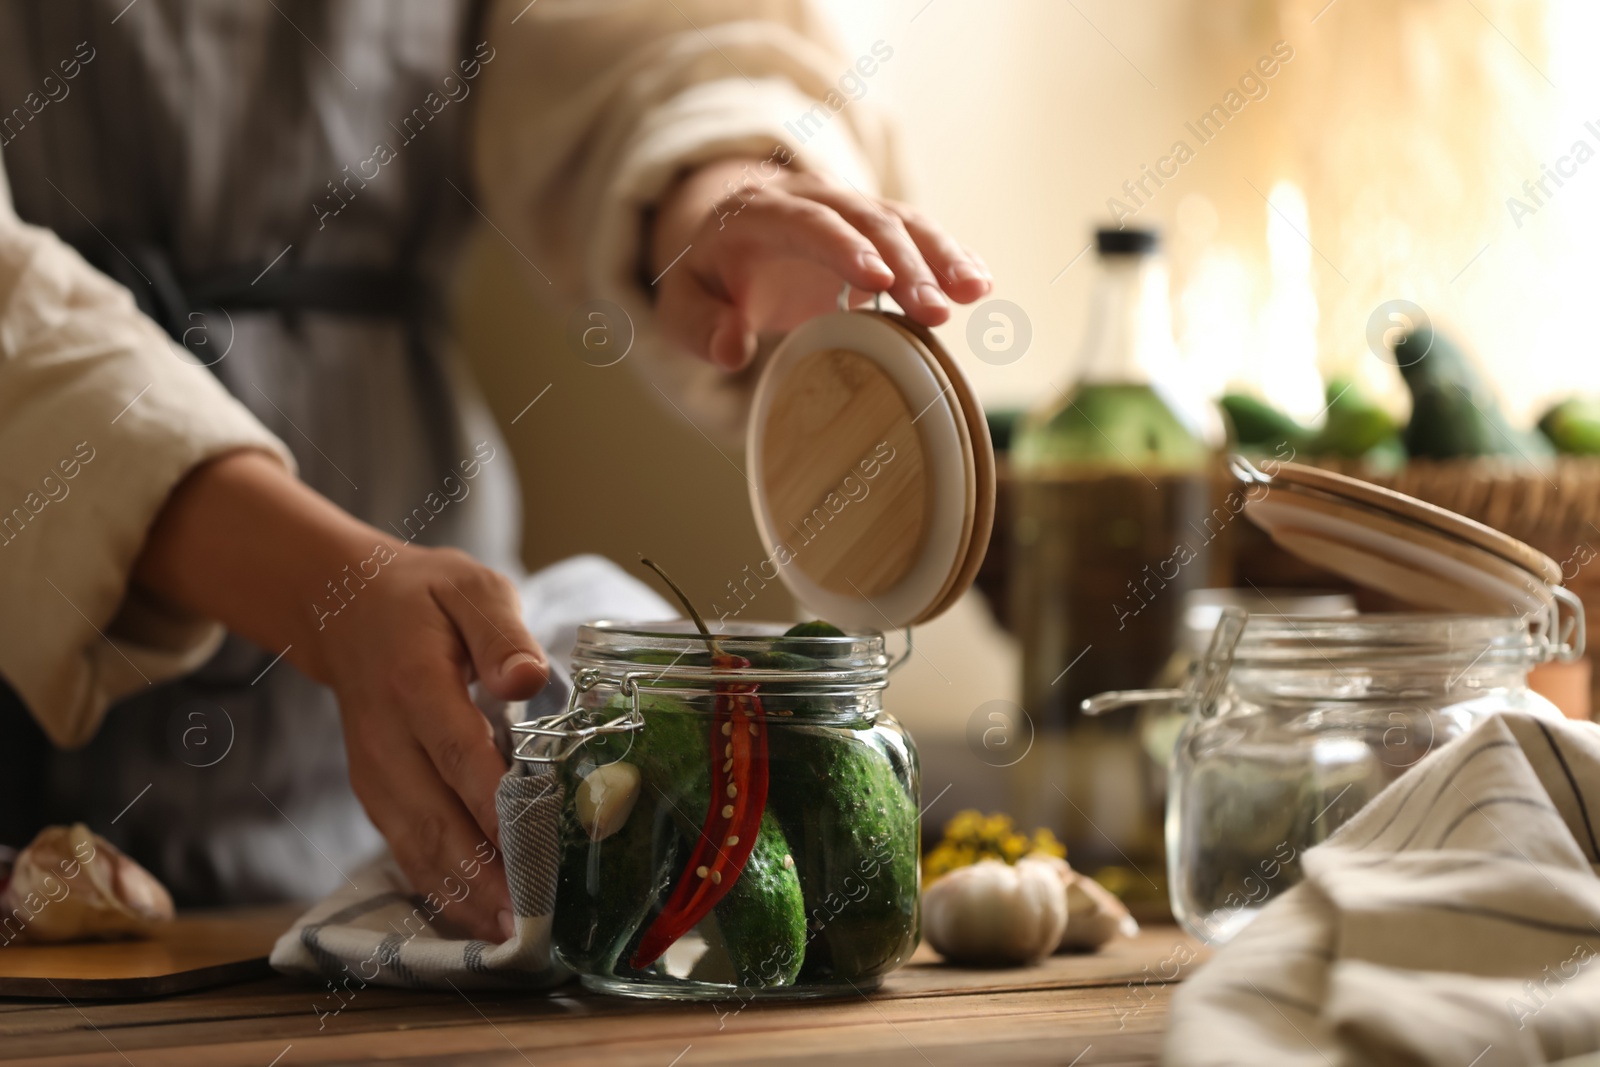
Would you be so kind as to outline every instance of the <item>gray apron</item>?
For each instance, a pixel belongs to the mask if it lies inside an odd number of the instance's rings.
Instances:
[[[463,82],[457,64],[483,40],[476,9],[463,0],[51,0],[0,0],[0,106],[10,109],[53,77],[51,101],[25,123],[5,129],[3,159],[21,218],[51,228],[117,280],[294,451],[304,480],[353,515],[419,544],[458,546],[516,575],[519,503],[511,458],[482,403],[457,370],[445,338],[442,298],[471,209],[467,168],[472,82]],[[53,751],[11,694],[0,709],[0,844],[20,845],[42,824],[82,820],[130,851],[189,905],[321,896],[383,844],[350,790],[335,699],[269,650],[233,638],[195,675],[136,695],[113,708],[96,738],[79,752]],[[474,480],[462,482],[459,465],[493,450]],[[60,63],[77,58],[77,77],[64,81]]]

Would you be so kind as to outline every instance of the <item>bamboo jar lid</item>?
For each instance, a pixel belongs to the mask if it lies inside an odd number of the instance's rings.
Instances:
[[[995,478],[993,454],[983,414],[960,367],[931,335],[899,316],[872,311],[840,311],[811,320],[790,333],[772,355],[758,382],[746,437],[752,505],[762,542],[785,585],[802,605],[824,618],[851,629],[891,629],[927,621],[945,611],[970,585],[985,552],[994,515]]]
[[[1269,477],[1236,458],[1235,469],[1242,478],[1268,490],[1246,502],[1246,514],[1286,550],[1359,584],[1423,608],[1471,613],[1553,618],[1562,577],[1560,566],[1542,553],[1494,529],[1423,501],[1339,474],[1292,463],[1280,463]]]

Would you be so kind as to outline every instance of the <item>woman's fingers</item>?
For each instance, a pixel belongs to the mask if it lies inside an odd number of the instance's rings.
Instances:
[[[660,315],[661,329],[670,340],[690,351],[702,353],[716,366],[731,371],[741,369],[754,355],[757,339],[735,304],[712,293],[693,270],[687,269],[670,273],[661,280]]]
[[[952,301],[972,302],[989,292],[993,284],[986,267],[930,220],[906,206],[876,199],[810,175],[798,175],[751,190],[734,206],[722,205],[704,224],[680,266],[662,276],[659,305],[663,328],[676,342],[730,371],[745,366],[754,353],[757,330],[792,325],[768,320],[793,318],[798,300],[794,284],[817,273],[851,285],[854,294],[888,291],[912,319],[934,326],[948,319]],[[770,307],[773,292],[783,293],[780,313]]]
[[[367,812],[386,839],[417,894],[434,905],[425,918],[473,937],[497,941],[510,937],[510,896],[497,843],[483,830],[453,788],[442,779],[427,754],[402,732],[388,728],[396,722],[385,709],[369,708],[375,715],[346,715],[352,783]]]
[[[495,798],[497,786],[506,769],[506,762],[494,744],[489,723],[470,699],[465,684],[443,652],[437,658],[399,673],[391,699],[431,764],[436,776],[459,798],[454,807],[468,811],[483,836],[498,848],[499,832]]]
[[[909,232],[901,216],[888,210],[883,204],[854,191],[819,186],[805,186],[804,194],[834,209],[842,218],[873,243],[894,272],[894,282],[889,291],[899,305],[917,321],[936,326],[949,318],[950,306],[932,269],[943,263],[930,264]]]
[[[717,228],[708,228],[705,252],[690,252],[700,273],[707,274],[737,300],[747,279],[740,275],[767,259],[795,257],[816,262],[850,284],[871,291],[882,291],[895,283],[895,274],[875,243],[831,205],[814,198],[794,195],[781,187],[769,186],[751,199],[735,214],[719,216]]]
[[[546,655],[522,622],[519,599],[514,582],[462,554],[450,553],[457,565],[446,569],[433,590],[435,600],[460,633],[479,679],[492,694],[504,700],[522,700],[533,696],[548,682],[549,670]]]
[[[871,241],[828,205],[769,188],[756,193],[736,211],[721,212],[676,269],[669,269],[660,280],[660,322],[668,337],[727,371],[742,369],[754,356],[757,344],[756,318],[772,310],[758,290],[783,280],[768,276],[782,270],[781,264],[810,263],[864,291],[881,291],[893,283],[894,275]]]
[[[659,203],[648,247],[656,286],[658,316],[665,332],[679,344],[724,369],[737,370],[749,364],[758,334],[787,329],[833,306],[844,283],[856,294],[889,292],[908,315],[927,326],[947,320],[953,302],[970,303],[989,293],[993,282],[986,267],[931,220],[906,206],[872,196],[819,175],[785,167],[773,169],[769,161],[727,159],[709,162],[676,182]]]
[[[946,293],[959,302],[968,303],[985,295],[992,289],[992,278],[986,265],[976,256],[964,248],[934,222],[908,206],[887,201],[884,206],[899,217],[924,259],[934,271]]]

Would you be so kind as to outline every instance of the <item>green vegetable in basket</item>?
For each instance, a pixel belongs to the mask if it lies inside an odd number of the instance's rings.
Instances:
[[[1367,455],[1375,449],[1386,448],[1390,451],[1400,447],[1399,428],[1394,419],[1356,388],[1354,382],[1335,378],[1327,385],[1326,396],[1328,404],[1326,421],[1322,429],[1309,444],[1308,451],[1317,455],[1334,455],[1350,458],[1359,458]]]
[[[1560,402],[1548,410],[1539,420],[1538,428],[1560,453],[1591,455],[1600,454],[1600,398],[1573,397]]]
[[[1542,435],[1517,430],[1507,422],[1492,392],[1456,344],[1430,326],[1422,326],[1401,337],[1394,346],[1394,356],[1412,396],[1413,413],[1402,439],[1411,456],[1441,459],[1484,456],[1507,456],[1531,461],[1549,456],[1552,450]]]
[[[1312,432],[1292,418],[1258,398],[1244,394],[1230,393],[1221,397],[1220,404],[1232,427],[1235,440],[1240,446],[1265,448],[1272,451],[1285,442],[1297,452],[1303,451],[1312,437]]]

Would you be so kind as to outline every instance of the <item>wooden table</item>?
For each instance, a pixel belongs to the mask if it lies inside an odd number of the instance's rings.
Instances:
[[[974,971],[945,966],[924,946],[910,965],[888,978],[880,991],[859,998],[796,1004],[661,1004],[588,994],[574,983],[553,994],[439,994],[372,988],[357,991],[341,1013],[318,1019],[312,1004],[329,1005],[317,986],[277,976],[205,991],[141,1001],[0,1000],[0,1061],[144,1067],[155,1065],[277,1067],[378,1062],[419,1065],[494,1065],[500,1067],[609,1064],[669,1067],[758,1062],[890,1065],[1049,1064],[1088,1067],[1157,1063],[1172,987],[1161,975],[1188,975],[1204,952],[1174,927],[1155,927],[1093,955],[1056,957],[1029,969]]]

